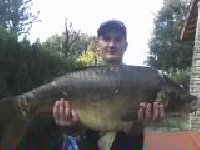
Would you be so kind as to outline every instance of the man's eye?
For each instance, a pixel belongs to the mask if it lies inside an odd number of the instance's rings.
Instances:
[[[116,37],[115,41],[117,42],[121,42],[122,40],[122,38],[120,37]]]
[[[109,37],[103,37],[103,40],[108,42],[109,41],[112,39]]]

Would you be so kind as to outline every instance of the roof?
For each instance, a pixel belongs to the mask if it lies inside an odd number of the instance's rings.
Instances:
[[[198,16],[198,8],[197,6],[198,0],[191,0],[190,5],[189,11],[188,11],[185,23],[182,30],[181,36],[181,40],[195,40],[196,29],[196,25]]]
[[[145,140],[145,146],[146,144],[145,150],[200,150],[200,132],[196,131],[176,131],[178,132],[174,132],[156,133],[146,133]]]

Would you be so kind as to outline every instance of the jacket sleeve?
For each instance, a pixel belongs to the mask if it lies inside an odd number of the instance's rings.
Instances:
[[[122,131],[118,132],[117,133],[115,139],[112,144],[111,149],[112,150],[134,150],[132,149],[137,150],[142,150],[143,148],[144,136],[144,132],[142,129],[142,131],[135,135],[130,136],[123,132]]]

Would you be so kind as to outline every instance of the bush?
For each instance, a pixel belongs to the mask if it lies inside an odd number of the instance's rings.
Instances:
[[[190,80],[190,75],[188,70],[178,70],[178,71],[171,73],[171,76],[172,80],[181,85],[187,88],[188,89],[189,88]]]
[[[0,33],[0,98],[1,98],[13,95],[17,95],[27,91],[31,90],[35,87],[42,85],[45,81],[55,77],[58,73],[63,72],[71,71],[76,68],[81,66],[76,61],[71,59],[61,58],[59,56],[55,55],[49,51],[44,50],[40,43],[29,44],[31,43],[25,39],[21,42],[18,42],[16,38],[10,33],[0,28],[1,35]]]

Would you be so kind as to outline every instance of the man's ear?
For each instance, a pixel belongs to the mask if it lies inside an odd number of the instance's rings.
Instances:
[[[124,52],[126,52],[128,46],[128,42],[126,42],[124,46]]]

